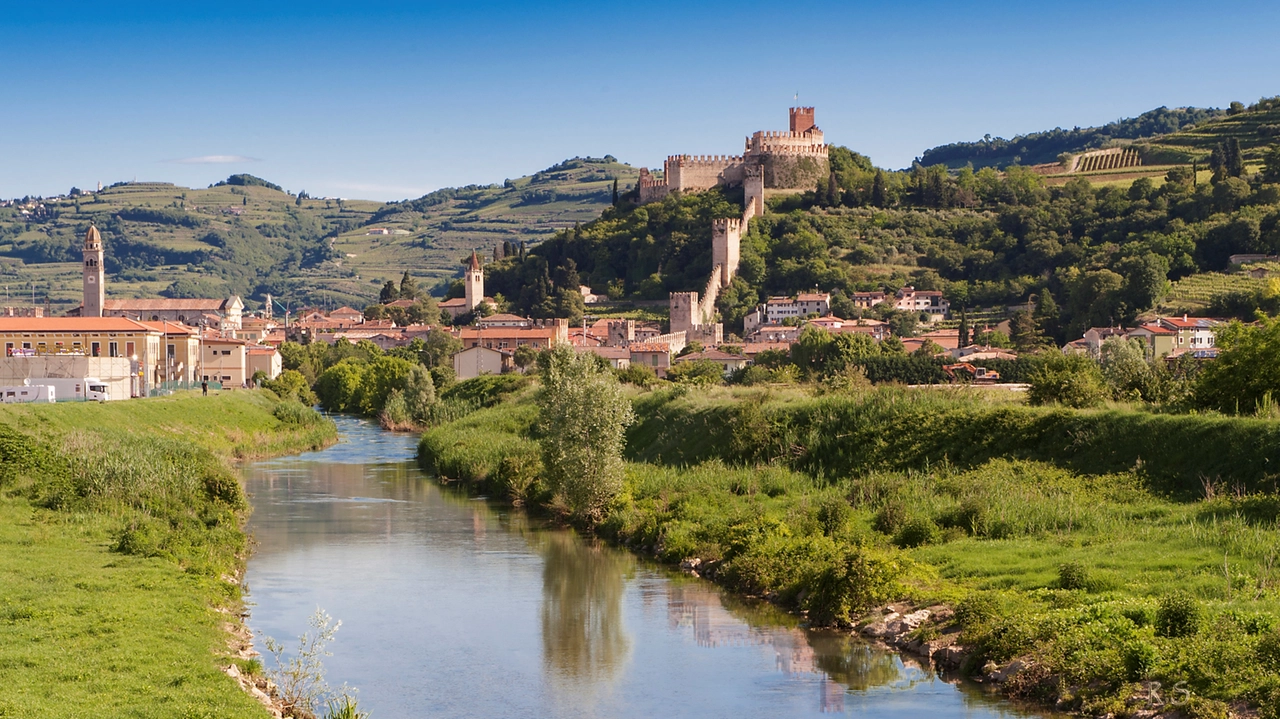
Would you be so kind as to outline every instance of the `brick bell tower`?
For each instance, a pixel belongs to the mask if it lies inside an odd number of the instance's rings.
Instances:
[[[102,317],[105,299],[104,253],[100,234],[96,227],[91,225],[86,234],[82,250],[83,256],[83,302],[81,312],[81,317]]]

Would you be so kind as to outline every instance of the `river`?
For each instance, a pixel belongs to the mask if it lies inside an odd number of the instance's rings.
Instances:
[[[687,578],[617,549],[586,541],[569,531],[545,527],[521,513],[439,486],[415,468],[415,437],[385,432],[362,420],[338,417],[341,443],[322,451],[254,463],[244,470],[254,509],[249,528],[257,544],[247,570],[252,629],[258,634],[294,644],[318,605],[343,622],[326,663],[330,683],[356,686],[361,706],[377,719],[409,717],[800,717],[839,713],[867,717],[1031,717],[972,688],[946,682],[916,663],[840,633],[805,630],[788,614],[723,593],[707,581]]]

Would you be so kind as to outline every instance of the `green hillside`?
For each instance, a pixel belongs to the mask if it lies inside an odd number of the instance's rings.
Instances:
[[[1187,163],[1195,161],[1203,164],[1208,161],[1210,154],[1217,145],[1230,139],[1238,139],[1245,160],[1259,160],[1269,146],[1280,141],[1280,97],[1262,100],[1243,111],[1214,118],[1174,133],[1158,136],[1137,145],[1147,165],[1154,161]]]
[[[820,289],[832,293],[832,310],[843,318],[863,314],[852,300],[855,291],[896,290],[905,285],[942,292],[955,308],[994,308],[995,317],[1011,306],[1032,303],[1034,326],[1022,325],[1022,346],[1077,339],[1087,327],[1131,324],[1153,312],[1212,312],[1251,318],[1255,309],[1273,310],[1279,301],[1257,282],[1240,282],[1234,270],[1230,281],[1201,283],[1200,291],[1188,277],[1229,271],[1229,256],[1242,253],[1280,254],[1280,186],[1269,183],[1280,167],[1247,165],[1196,180],[1189,167],[1175,167],[1159,184],[1147,178],[1097,186],[1082,176],[1048,187],[1044,177],[1026,168],[967,170],[954,174],[939,166],[894,173],[874,168],[866,158],[841,147],[833,147],[831,180],[815,191],[771,200],[764,216],[753,221],[743,237],[739,271],[716,303],[728,333],[742,333],[744,315],[767,297]],[[522,258],[508,258],[487,268],[489,291],[503,294],[515,310],[537,317],[578,315],[566,301],[579,282],[619,299],[654,300],[674,291],[701,291],[711,267],[711,219],[739,215],[742,193],[708,191],[638,206],[632,194],[620,207],[607,209],[599,220],[557,235]],[[891,311],[886,303],[870,311],[903,335],[917,331],[916,317]]]
[[[451,277],[459,272],[461,259],[474,249],[490,256],[495,245],[506,243],[533,245],[553,235],[556,231],[594,220],[612,201],[613,182],[616,178],[623,193],[635,184],[639,170],[607,156],[603,158],[574,158],[528,176],[493,185],[442,189],[418,199],[384,205],[359,227],[341,233],[332,244],[345,268],[364,277],[397,278],[407,267],[430,282]],[[386,228],[396,235],[368,235],[372,228]]]
[[[385,280],[398,278],[406,269],[430,283],[457,273],[459,258],[475,247],[489,253],[502,240],[533,245],[558,230],[595,218],[612,200],[612,181],[617,178],[624,192],[634,182],[639,170],[609,158],[568,160],[543,171],[499,185],[444,189],[405,203],[299,198],[262,179],[244,175],[202,190],[158,182],[119,183],[95,193],[0,207],[0,285],[6,290],[5,304],[30,304],[34,285],[35,300],[58,314],[80,303],[80,242],[90,222],[104,234],[109,298],[219,296],[237,292],[252,304],[263,300],[267,293],[294,304],[363,306],[374,299]],[[389,229],[392,235],[369,235],[373,227]]]
[[[928,149],[921,154],[920,162],[927,166],[943,164],[951,168],[959,168],[971,164],[976,168],[989,167],[1003,168],[1014,164],[1031,165],[1057,162],[1060,154],[1074,154],[1105,147],[1117,142],[1137,140],[1175,132],[1226,115],[1226,111],[1217,109],[1160,107],[1133,118],[1122,119],[1099,127],[1075,128],[1067,130],[1062,128],[1016,136],[1011,139],[987,136],[979,141],[952,143]]]

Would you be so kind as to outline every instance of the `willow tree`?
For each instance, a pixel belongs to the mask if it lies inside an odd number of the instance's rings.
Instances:
[[[545,478],[552,491],[562,496],[575,517],[587,523],[594,523],[602,519],[606,507],[622,489],[624,432],[634,418],[630,403],[623,394],[620,384],[607,367],[602,367],[589,354],[578,355],[569,345],[559,345],[539,356],[539,375],[542,386],[536,398],[540,409],[539,428]]]

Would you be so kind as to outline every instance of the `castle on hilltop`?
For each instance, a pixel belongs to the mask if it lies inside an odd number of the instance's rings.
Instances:
[[[660,201],[672,192],[694,192],[719,187],[742,187],[744,192],[744,211],[741,218],[714,219],[712,242],[713,269],[699,300],[699,292],[675,292],[669,298],[671,334],[684,332],[687,341],[716,346],[723,341],[723,324],[714,322],[716,302],[720,291],[730,283],[738,268],[741,236],[752,218],[762,215],[766,194],[785,194],[812,190],[829,176],[828,146],[824,142],[823,132],[816,126],[814,107],[790,107],[790,129],[786,131],[758,131],[746,139],[744,154],[735,156],[708,156],[674,155],[666,158],[661,179],[643,167],[640,171],[639,190],[641,203]]]

